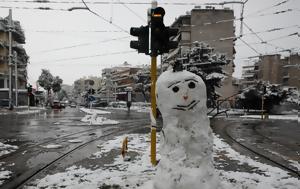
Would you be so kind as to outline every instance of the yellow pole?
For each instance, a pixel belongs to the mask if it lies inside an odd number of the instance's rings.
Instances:
[[[156,101],[155,92],[157,76],[157,60],[155,56],[151,57],[151,107],[154,118],[156,118]]]
[[[152,56],[151,59],[151,105],[152,115],[156,122],[156,101],[155,92],[157,76],[157,61],[156,56]],[[156,123],[154,125],[152,122],[151,127],[151,147],[150,151],[151,157],[151,162],[153,166],[156,166],[157,162],[156,157]]]

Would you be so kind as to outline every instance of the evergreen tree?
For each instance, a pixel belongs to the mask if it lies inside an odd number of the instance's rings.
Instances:
[[[239,108],[244,108],[248,110],[249,112],[249,109],[260,110],[262,109],[262,98],[264,98],[263,101],[263,109],[268,113],[271,111],[274,105],[279,105],[283,100],[287,98],[287,94],[286,91],[281,90],[280,86],[279,85],[269,84],[261,82],[258,82],[255,86],[249,89],[242,92],[237,98],[237,103],[239,106]]]

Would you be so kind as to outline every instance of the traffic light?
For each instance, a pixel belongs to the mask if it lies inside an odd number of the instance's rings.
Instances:
[[[29,84],[27,87],[27,91],[29,93],[27,93],[29,97],[31,95],[32,91],[32,85]]]
[[[170,37],[175,36],[177,35],[178,31],[178,29],[171,28],[169,27],[165,27],[163,20],[165,13],[164,9],[162,7],[158,7],[156,8],[151,10],[151,52],[152,56],[155,56],[160,55],[164,53],[168,53],[170,49],[172,49],[177,48],[178,44],[178,42],[174,41],[170,41]]]
[[[149,53],[149,27],[147,26],[142,26],[138,28],[136,27],[131,27],[130,30],[130,35],[136,36],[138,37],[138,41],[130,41],[130,48],[137,49],[138,51],[138,53],[145,53],[147,56]]]
[[[174,49],[178,47],[178,41],[170,41],[170,38],[174,36],[174,37],[178,34],[179,30],[175,28],[166,27],[165,32],[166,37],[168,41],[166,47],[166,52],[163,53],[167,53],[170,49]]]

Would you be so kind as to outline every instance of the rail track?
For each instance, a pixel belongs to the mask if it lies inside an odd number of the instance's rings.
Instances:
[[[225,135],[227,139],[236,144],[239,146],[255,155],[260,157],[276,166],[281,168],[285,170],[294,176],[300,178],[300,173],[299,171],[294,169],[289,166],[286,165],[286,163],[279,162],[276,160],[272,158],[267,155],[262,153],[253,146],[250,145],[252,144],[247,144],[243,143],[238,140],[230,133],[229,129],[231,125],[229,124],[228,124],[224,126],[222,130],[223,135]],[[265,138],[269,138],[267,137],[265,136]],[[254,130],[253,126],[252,129]],[[261,134],[256,134],[259,135]],[[271,140],[270,138],[269,140]]]
[[[101,136],[96,137],[77,145],[71,149],[56,157],[44,164],[27,171],[26,173],[16,173],[16,176],[2,185],[0,187],[1,188],[9,189],[22,188],[36,177],[41,173],[45,171],[50,167],[55,164],[61,161],[65,158],[77,151],[85,147],[94,142],[105,139],[112,136],[132,132],[141,129],[145,129],[149,119],[139,119],[139,120],[127,122],[113,127],[105,130]],[[91,133],[103,127],[94,128],[66,135],[59,138],[47,141],[37,144],[31,146],[31,148],[41,145],[44,145],[53,141],[60,140],[73,136]],[[17,152],[12,155],[17,155],[21,152]],[[10,157],[7,155],[6,159]]]
[[[105,129],[109,127],[109,128],[113,128],[118,127],[118,124],[113,124],[115,125],[103,125],[99,126],[95,125],[93,127],[95,128],[91,128],[68,134],[41,142],[26,146],[21,146],[18,150],[2,156],[0,157],[0,161],[10,157],[16,154],[21,154],[25,152],[23,151],[26,151],[35,147],[46,145],[58,141],[72,137],[79,137],[85,134],[90,134],[96,132],[94,131]],[[119,124],[123,124],[126,126],[134,123],[137,121],[128,121]],[[149,119],[141,119],[138,121],[149,121]],[[71,126],[79,126],[77,125],[68,125]]]

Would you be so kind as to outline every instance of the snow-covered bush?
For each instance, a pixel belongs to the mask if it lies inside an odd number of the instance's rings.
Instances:
[[[248,110],[251,109],[258,110],[262,109],[262,104],[263,102],[263,107],[268,113],[272,109],[274,105],[278,105],[282,102],[287,98],[287,94],[286,91],[282,90],[280,86],[279,85],[271,84],[260,82],[259,81],[256,85],[251,88],[244,90],[241,94],[237,96],[237,103],[238,108],[243,108]],[[264,98],[262,101],[262,97]]]

